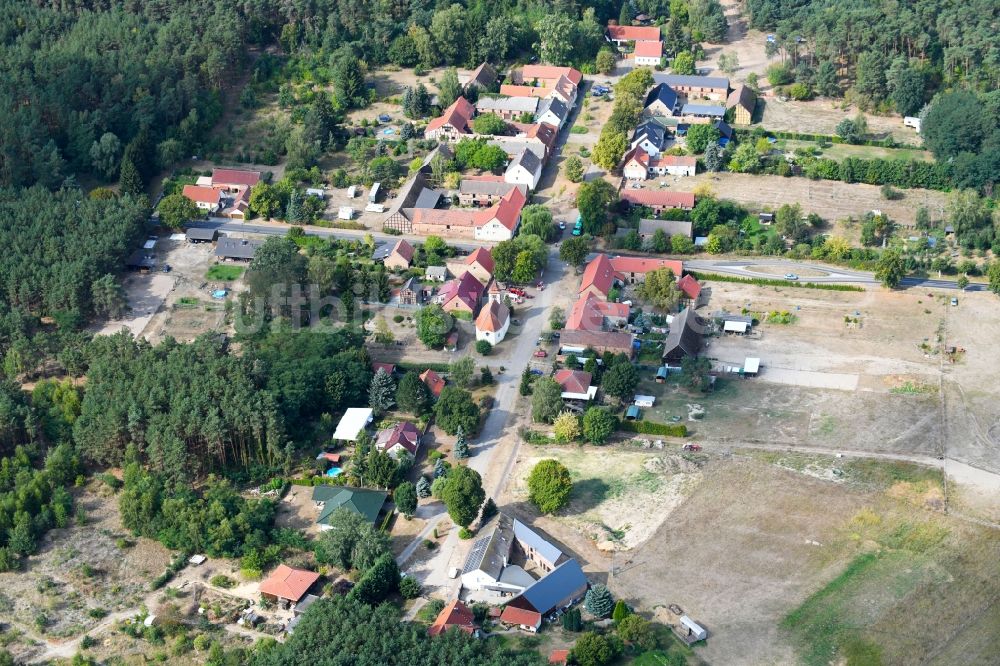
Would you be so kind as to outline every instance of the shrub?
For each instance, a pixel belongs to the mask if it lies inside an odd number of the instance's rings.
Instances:
[[[664,424],[645,421],[623,421],[619,426],[621,430],[634,433],[676,437],[687,437],[687,426],[684,424]]]
[[[405,318],[401,315],[396,315],[393,317],[393,321],[398,324],[399,323],[401,323],[404,319]]]
[[[472,538],[475,535],[472,531],[465,527],[462,527],[459,532],[459,538],[465,540]]]
[[[476,343],[476,351],[480,354],[485,356],[490,354],[493,348],[490,342],[486,340],[478,340]]]
[[[229,589],[235,586],[236,582],[229,577],[223,574],[214,575],[210,580],[211,585],[225,589]]]
[[[400,593],[404,599],[413,599],[421,595],[421,587],[418,581],[410,576],[406,576],[400,582],[399,587]]]

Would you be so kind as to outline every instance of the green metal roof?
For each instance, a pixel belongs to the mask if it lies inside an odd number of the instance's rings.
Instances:
[[[387,497],[387,492],[374,490],[353,488],[342,486],[320,485],[313,488],[313,501],[322,502],[323,507],[316,522],[320,524],[328,524],[329,519],[333,512],[341,507],[359,514],[369,522],[374,524]]]

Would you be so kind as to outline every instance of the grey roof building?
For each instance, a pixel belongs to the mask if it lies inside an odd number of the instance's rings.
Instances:
[[[672,87],[693,88],[709,88],[728,89],[729,83],[729,79],[724,77],[712,77],[692,75],[683,75],[654,73],[653,78],[656,83],[664,83]]]
[[[264,241],[247,239],[239,239],[227,237],[222,237],[218,239],[215,251],[215,256],[225,259],[248,261],[252,260],[257,249],[264,244]]]
[[[523,591],[509,602],[507,606],[538,612],[544,616],[557,609],[566,607],[579,600],[586,594],[589,583],[579,563],[574,559],[568,559],[548,574]]]
[[[648,108],[655,102],[659,102],[667,109],[672,111],[676,109],[678,98],[677,93],[667,83],[659,83],[650,90],[645,99],[643,107]]]
[[[662,148],[666,141],[666,128],[655,121],[649,120],[637,126],[632,136],[630,143],[633,147],[645,139],[655,146],[658,150]]]
[[[568,116],[569,110],[568,106],[561,100],[557,98],[552,97],[542,100],[538,107],[536,114],[536,123],[549,111],[558,119],[560,127]]]
[[[694,312],[689,306],[673,318],[668,335],[664,342],[664,348],[663,357],[664,361],[672,361],[676,362],[687,356],[697,356],[701,349],[705,327],[698,316]]]
[[[190,242],[211,242],[215,240],[219,230],[212,228],[189,227],[186,231],[186,240]]]
[[[720,118],[724,116],[726,110],[724,105],[713,105],[693,104],[689,103],[684,105],[681,112],[682,115],[686,116],[707,117]]]
[[[514,519],[513,528],[515,538],[528,559],[535,562],[544,569],[552,571],[564,558],[563,552],[555,545],[542,537],[521,521]]]
[[[511,97],[483,96],[476,102],[476,108],[479,113],[495,113],[499,115],[508,114],[535,113],[539,106],[540,100],[535,97]]]
[[[542,162],[538,155],[529,150],[523,150],[510,164],[507,168],[508,171],[519,165],[525,169],[530,173],[534,174],[541,166]]]

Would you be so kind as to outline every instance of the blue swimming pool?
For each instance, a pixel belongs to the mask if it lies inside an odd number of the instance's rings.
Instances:
[[[333,467],[326,471],[326,476],[332,477],[336,477],[342,473],[342,468],[337,467]]]

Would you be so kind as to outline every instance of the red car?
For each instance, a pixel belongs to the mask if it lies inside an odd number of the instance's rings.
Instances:
[[[697,444],[686,444],[682,447],[684,451],[690,451],[694,452],[701,451],[702,449],[701,445]]]
[[[544,349],[539,349],[534,352],[534,356],[536,357],[543,358],[547,357],[547,353]]]

